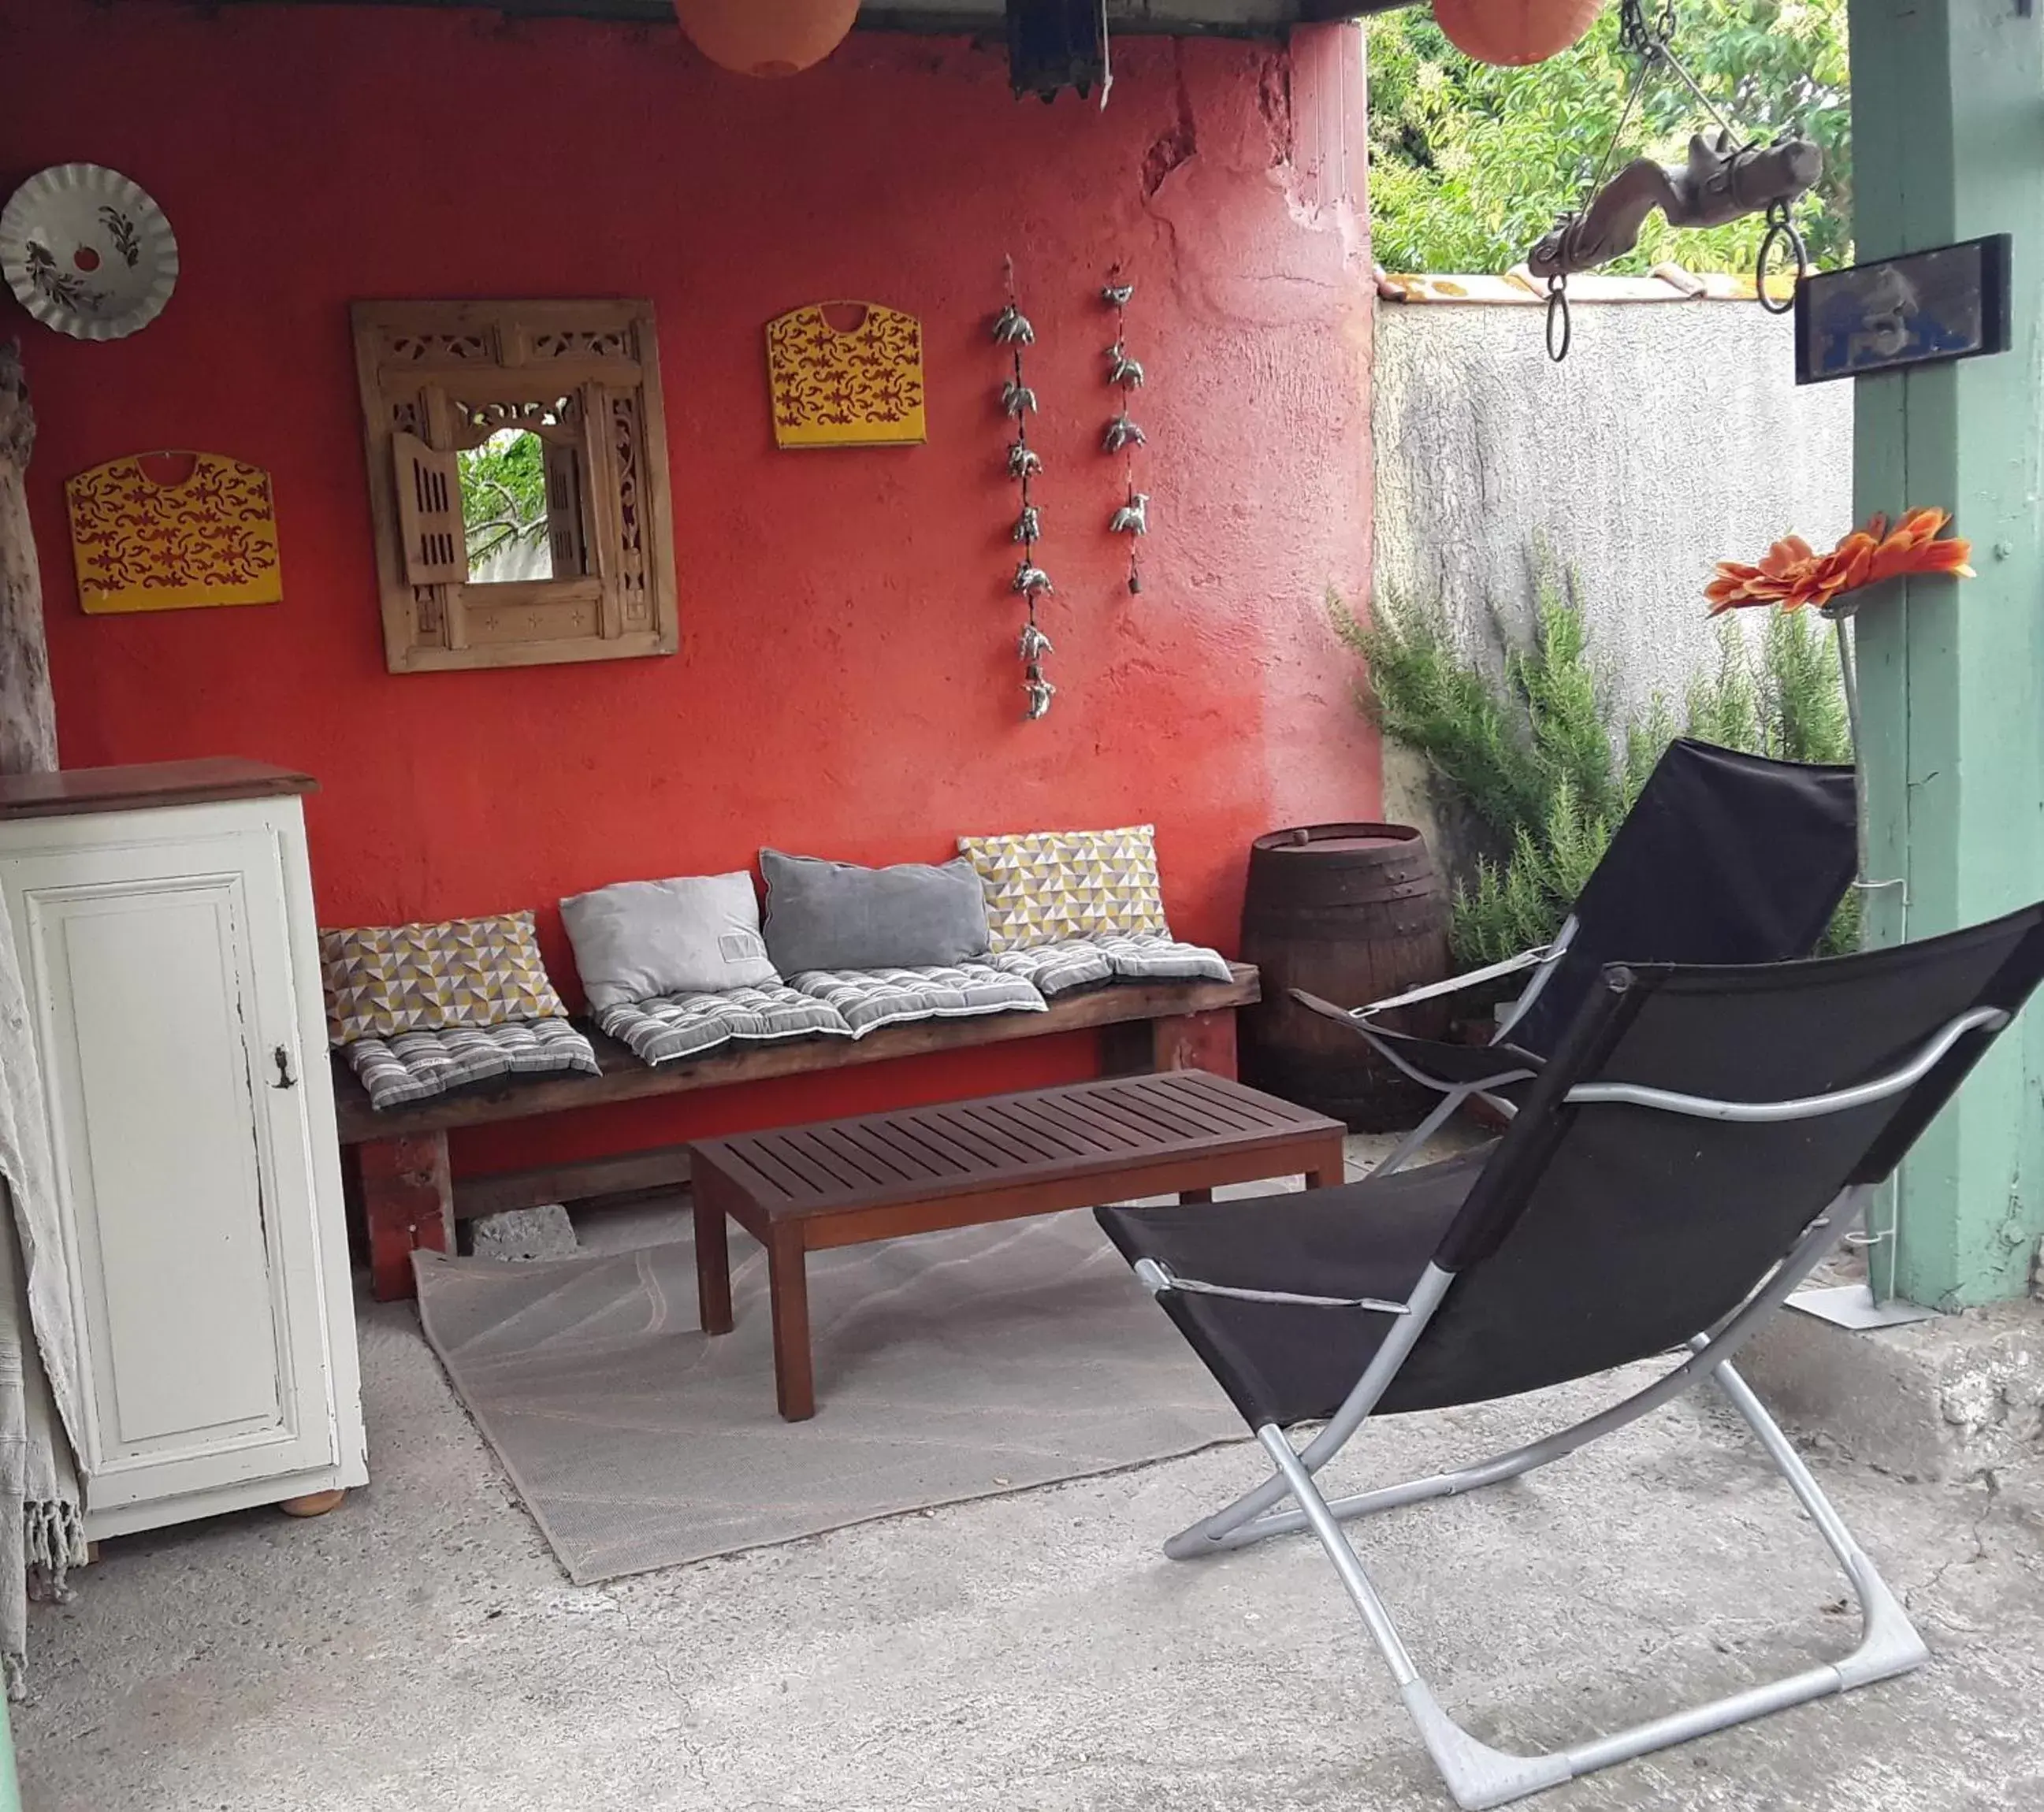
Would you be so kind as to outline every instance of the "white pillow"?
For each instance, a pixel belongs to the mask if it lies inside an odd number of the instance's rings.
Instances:
[[[661,996],[764,986],[780,981],[761,935],[759,905],[751,873],[742,870],[717,875],[620,883],[561,900],[562,914],[590,1008],[597,1010]]]

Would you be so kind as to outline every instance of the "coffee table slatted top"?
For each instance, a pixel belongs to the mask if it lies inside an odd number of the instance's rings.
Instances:
[[[1204,1071],[1180,1070],[863,1116],[697,1142],[694,1161],[729,1177],[760,1213],[772,1221],[927,1200],[940,1192],[964,1195],[1162,1162],[1192,1154],[1247,1154],[1318,1134],[1340,1136],[1339,1123]]]

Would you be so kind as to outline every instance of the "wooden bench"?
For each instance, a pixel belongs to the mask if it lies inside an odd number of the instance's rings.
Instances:
[[[455,1221],[493,1211],[674,1185],[689,1177],[686,1144],[455,1180],[447,1140],[450,1130],[535,1118],[592,1107],[1090,1029],[1100,1034],[1103,1074],[1197,1068],[1232,1077],[1235,1071],[1235,1012],[1260,998],[1257,970],[1234,964],[1231,981],[1116,982],[1058,997],[1047,1012],[928,1020],[879,1030],[858,1041],[819,1038],[728,1047],[698,1059],[649,1067],[620,1043],[590,1030],[601,1074],[503,1081],[410,1107],[378,1111],[339,1058],[333,1063],[340,1143],[354,1154],[353,1175],[367,1236],[372,1291],[378,1300],[409,1296],[413,1289],[409,1254],[416,1249],[452,1251]]]
[[[1299,1174],[1314,1188],[1343,1180],[1343,1123],[1201,1070],[1101,1081],[698,1142],[694,1146],[694,1214],[701,1328],[714,1336],[734,1326],[725,1217],[737,1222],[767,1250],[777,1402],[784,1419],[807,1420],[816,1411],[806,1275],[809,1252],[1158,1195],[1210,1201],[1214,1187]]]

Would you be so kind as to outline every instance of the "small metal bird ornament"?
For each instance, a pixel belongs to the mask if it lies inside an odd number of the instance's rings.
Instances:
[[[1040,514],[1039,507],[1034,505],[1024,505],[1012,529],[1012,538],[1015,542],[1033,543],[1040,538]]]
[[[1003,308],[993,326],[993,337],[998,344],[1032,344],[1035,338],[1032,324],[1021,314],[1013,301],[1010,301]]]
[[[1101,293],[1103,301],[1116,309],[1125,308],[1135,293],[1135,285],[1132,283],[1111,283],[1103,287]]]
[[[1024,688],[1028,701],[1025,715],[1028,720],[1036,720],[1046,716],[1057,689],[1053,683],[1039,675],[1034,675],[1025,681]]]
[[[1141,427],[1131,419],[1124,412],[1110,422],[1105,434],[1103,443],[1105,451],[1112,454],[1131,447],[1139,447],[1147,443],[1147,436]]]
[[[1007,470],[1009,477],[1019,479],[1039,474],[1043,470],[1043,463],[1039,455],[1024,442],[1019,440],[1009,445],[1007,455]]]
[[[1012,585],[1012,589],[1019,593],[1050,593],[1055,588],[1047,574],[1029,560],[1025,559],[1019,563]]]
[[[1024,625],[1019,639],[1019,650],[1024,661],[1033,665],[1043,655],[1055,651],[1051,639],[1033,621]]]
[[[1108,349],[1105,355],[1112,362],[1108,378],[1109,383],[1128,389],[1141,387],[1144,381],[1143,368],[1139,363],[1128,355],[1123,346],[1118,343]]]
[[[1149,498],[1147,493],[1132,491],[1126,503],[1115,512],[1110,523],[1110,532],[1145,536],[1147,532],[1147,511]]]
[[[1037,411],[1037,399],[1032,389],[1011,378],[1004,382],[1001,393],[1002,406],[1005,414],[1020,420],[1026,413]]]

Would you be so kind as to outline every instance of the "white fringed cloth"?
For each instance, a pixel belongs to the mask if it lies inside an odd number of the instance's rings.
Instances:
[[[67,1571],[86,1558],[74,1435],[81,1425],[79,1380],[67,1254],[59,1222],[40,1068],[5,897],[0,895],[0,1182],[11,1212],[0,1219],[0,1661],[10,1700],[25,1696],[28,1600],[32,1585],[40,1595],[64,1597]]]

